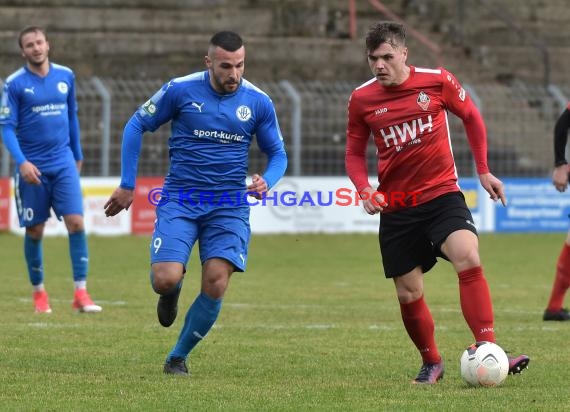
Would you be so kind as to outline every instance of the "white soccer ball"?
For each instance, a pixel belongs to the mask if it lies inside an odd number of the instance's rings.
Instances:
[[[491,342],[481,341],[473,344],[466,348],[462,355],[460,360],[461,374],[464,380],[471,386],[478,386],[491,387],[501,385],[505,380],[508,374],[509,366],[509,361],[507,356],[503,349],[496,344]]]

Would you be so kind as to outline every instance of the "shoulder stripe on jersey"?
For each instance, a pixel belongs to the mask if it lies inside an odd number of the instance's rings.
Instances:
[[[258,87],[244,78],[242,78],[242,82],[241,87],[243,87],[246,89],[250,89],[267,96],[269,97],[267,93],[266,93]]]
[[[24,74],[25,74],[25,70],[23,67],[18,70],[10,75],[6,78],[6,82],[10,82],[12,81],[16,78]]]
[[[52,67],[73,73],[72,69],[70,68],[69,67],[54,63],[51,63]]]
[[[419,68],[417,67],[415,68],[415,72],[425,73],[440,74],[441,74],[441,70],[439,69],[420,68]]]
[[[376,82],[376,78],[375,77],[371,79],[366,82],[355,88],[355,90],[357,90],[366,86],[374,82],[375,80]]]
[[[201,71],[203,72],[198,72],[187,75],[182,77],[175,78],[171,81],[174,83],[178,83],[196,80],[203,80],[205,77],[205,71]]]

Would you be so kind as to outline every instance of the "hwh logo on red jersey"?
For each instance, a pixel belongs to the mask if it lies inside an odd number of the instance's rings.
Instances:
[[[433,127],[432,116],[428,114],[427,118],[422,119],[422,118],[415,119],[409,122],[405,122],[399,125],[396,125],[380,130],[380,133],[384,141],[387,148],[393,146],[399,146],[409,141],[413,141],[415,140],[426,131],[431,132]]]

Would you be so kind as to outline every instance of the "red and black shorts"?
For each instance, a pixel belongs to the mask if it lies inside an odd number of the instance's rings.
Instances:
[[[380,220],[379,240],[385,276],[391,278],[406,274],[416,267],[421,266],[424,273],[430,270],[437,261],[437,257],[447,258],[441,251],[440,247],[449,235],[455,231],[465,229],[477,234],[472,215],[466,203],[462,192],[451,192],[443,195],[423,204],[392,213],[382,214]]]

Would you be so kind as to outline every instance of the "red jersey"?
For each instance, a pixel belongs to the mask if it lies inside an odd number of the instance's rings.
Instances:
[[[487,158],[486,131],[481,115],[466,92],[452,74],[444,69],[428,69],[411,66],[409,78],[400,85],[385,87],[374,78],[354,90],[349,101],[346,152],[346,167],[348,175],[359,192],[369,186],[366,162],[366,148],[371,135],[377,148],[378,190],[387,195],[388,206],[385,213],[427,202],[443,194],[460,190],[457,181],[457,173],[452,152],[447,112],[450,111],[463,120],[467,135],[476,163],[478,174],[488,173]],[[397,196],[398,201],[391,201],[391,195]]]

